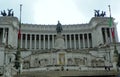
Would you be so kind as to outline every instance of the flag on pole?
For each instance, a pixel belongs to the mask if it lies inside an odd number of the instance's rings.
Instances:
[[[108,5],[109,9],[110,16],[109,21],[109,27],[112,27],[113,23],[111,15],[111,10],[110,5]],[[111,32],[113,40],[115,37],[115,35],[114,28],[111,28]]]
[[[15,57],[15,68],[19,70],[18,73],[20,75],[21,68],[21,64],[20,60],[21,58],[20,45],[21,33],[21,13],[22,5],[20,5],[20,21],[18,31],[18,46],[17,51]]]
[[[111,29],[112,37],[113,38],[115,38],[115,35],[114,28]]]
[[[22,4],[20,4],[20,20],[18,33],[18,40],[20,40],[21,36],[21,14],[22,8]]]
[[[112,25],[112,17],[110,15],[109,22],[109,27],[113,26]]]
[[[21,30],[19,28],[18,33],[18,40],[20,40],[21,36]]]

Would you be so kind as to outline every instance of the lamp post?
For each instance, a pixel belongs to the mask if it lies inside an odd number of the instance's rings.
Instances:
[[[6,45],[4,43],[4,77],[6,77]]]

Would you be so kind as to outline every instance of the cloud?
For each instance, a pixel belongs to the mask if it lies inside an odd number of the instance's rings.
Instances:
[[[68,24],[77,23],[88,23],[92,16],[93,17],[94,15],[94,11],[95,9],[100,10],[106,11],[107,16],[109,16],[108,4],[109,5],[111,5],[112,16],[117,20],[114,21],[118,22],[117,29],[118,27],[118,31],[119,39],[120,41],[120,31],[119,33],[120,25],[120,9],[119,11],[120,4],[119,6],[120,1],[118,0],[1,0],[0,2],[0,6],[1,6],[0,10],[9,9],[7,8],[11,9],[11,8],[13,9],[15,13],[14,13],[19,19],[20,8],[20,4],[23,4],[22,9],[22,22],[25,23],[48,24],[56,24],[59,19],[61,22],[62,23]]]
[[[34,6],[34,15],[35,19],[34,17],[36,23],[50,23],[48,24],[52,23],[56,23],[57,20],[64,21],[62,22],[68,24],[69,22],[69,24],[73,22],[74,24],[77,19],[77,23],[79,19],[80,22],[80,17],[81,19],[83,15],[78,11],[76,6],[74,5],[72,0],[65,0],[67,1],[63,0],[45,0],[45,2],[38,1]],[[39,7],[39,11],[38,9]]]
[[[0,2],[1,8],[0,10],[6,10],[7,13],[7,9],[13,9],[14,13],[15,16],[19,18],[20,12],[20,4],[24,5],[22,7],[22,22],[28,23],[33,21],[33,16],[34,18],[33,11],[33,7],[32,9],[34,2],[35,1],[29,0],[4,0]]]

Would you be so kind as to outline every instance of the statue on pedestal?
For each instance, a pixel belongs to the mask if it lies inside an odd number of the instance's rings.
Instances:
[[[64,40],[64,38],[62,34],[61,34],[63,30],[62,27],[61,22],[60,24],[59,20],[56,28],[57,33],[55,41],[55,49],[65,49]]]
[[[62,26],[60,22],[58,20],[58,23],[56,29],[57,33],[61,33],[63,29],[62,30]]]

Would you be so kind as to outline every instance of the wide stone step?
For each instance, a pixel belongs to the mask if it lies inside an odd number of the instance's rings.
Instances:
[[[119,73],[115,71],[110,70],[112,71],[106,71],[100,70],[94,71],[96,70],[92,71],[86,71],[88,70],[84,71],[29,71],[23,72],[21,75],[20,73],[20,77],[64,77],[75,76],[110,76],[108,77],[112,76],[113,77],[117,75]],[[19,77],[19,76],[15,75],[14,77]]]

